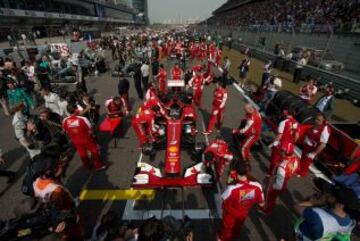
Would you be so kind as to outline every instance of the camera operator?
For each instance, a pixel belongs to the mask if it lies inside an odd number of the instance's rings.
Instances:
[[[320,196],[318,195],[311,198],[307,201],[296,204],[295,209],[302,217],[295,225],[295,232],[297,240],[301,241],[310,240],[350,240],[352,231],[356,225],[356,221],[350,216],[346,207],[344,204],[348,202],[344,196],[345,193],[343,188],[338,185],[333,185],[317,177],[314,181],[314,183],[320,191]]]
[[[33,182],[34,196],[43,206],[45,208],[51,206],[53,206],[62,211],[71,211],[75,212],[75,204],[73,198],[71,194],[67,189],[59,180],[54,177],[55,165],[53,161],[48,161],[40,172],[40,176]],[[56,226],[56,228],[52,230],[57,233],[61,236],[62,240],[68,240],[70,241],[83,240],[82,235],[81,229],[77,217],[77,222],[73,223],[69,222],[63,222]]]

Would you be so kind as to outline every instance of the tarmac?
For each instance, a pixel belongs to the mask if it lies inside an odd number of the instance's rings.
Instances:
[[[128,221],[135,224],[140,224],[145,219],[154,215],[160,218],[167,215],[172,215],[181,219],[185,214],[193,219],[195,241],[216,240],[216,232],[220,229],[221,205],[219,194],[226,188],[223,183],[213,188],[195,189],[191,188],[143,191],[143,198],[131,189],[132,179],[136,166],[139,161],[151,162],[141,154],[138,141],[131,127],[129,118],[125,118],[122,128],[123,135],[115,149],[114,141],[108,134],[98,133],[97,137],[103,160],[110,164],[109,168],[102,172],[89,172],[84,169],[78,155],[71,162],[63,182],[73,195],[81,199],[79,210],[83,220],[86,237],[90,238],[94,227],[102,215],[113,209],[118,215],[120,221]],[[292,236],[293,225],[297,218],[293,207],[296,202],[303,200],[314,192],[312,182],[312,175],[304,179],[295,178],[290,181],[288,189],[280,198],[272,215],[266,217],[252,210],[237,240],[266,241],[274,241]],[[0,218],[5,219],[13,217],[13,208],[25,197],[21,192],[22,178],[29,160],[25,151],[15,139],[14,131],[11,125],[11,118],[0,113],[0,145],[8,162],[3,168],[17,172],[16,181],[7,185],[5,179],[0,178]],[[231,129],[237,127],[244,115],[243,108],[245,101],[243,96],[235,86],[228,86],[229,98],[227,103],[223,128],[220,133],[221,137],[231,143]],[[101,121],[105,118],[104,103],[107,98],[117,94],[117,80],[111,77],[111,70],[96,77],[89,77],[87,81],[90,94],[94,95],[96,102],[101,105]],[[265,173],[269,165],[270,152],[266,148],[262,151],[256,150],[252,151],[251,166],[251,174],[266,186]],[[199,132],[203,131],[210,115],[214,86],[204,87],[202,110],[198,110],[198,119],[197,124]],[[141,102],[137,97],[133,80],[129,78],[131,85],[129,94],[134,114]],[[261,62],[253,59],[250,74],[250,78],[255,81],[262,72]],[[229,55],[233,63],[232,73],[236,73],[236,64],[240,62],[242,56],[234,51],[229,52],[225,49],[224,56]],[[218,135],[214,133],[207,138],[199,133],[197,140],[205,143],[214,139]],[[153,164],[163,165],[163,153],[159,152]],[[348,115],[350,120],[360,117],[359,113],[348,111]],[[189,156],[185,152],[182,157],[185,165],[190,165]],[[344,108],[338,108],[336,114],[345,118]],[[85,192],[95,192],[94,198],[86,198]],[[285,81],[286,88],[297,88],[291,84]],[[288,79],[289,75],[281,72],[281,78]],[[173,63],[169,61],[166,68]],[[112,60],[110,66],[115,66]],[[121,190],[131,191],[127,193]],[[358,234],[354,239],[359,238]]]

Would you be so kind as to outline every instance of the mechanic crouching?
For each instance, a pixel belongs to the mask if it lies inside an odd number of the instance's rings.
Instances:
[[[154,143],[159,135],[163,135],[164,133],[155,123],[155,119],[160,113],[160,109],[157,105],[153,106],[152,107],[151,109],[147,108],[143,108],[144,104],[143,106],[139,108],[139,113],[135,115],[132,119],[132,126],[135,132],[139,139],[140,143],[141,147],[142,146],[147,143]]]

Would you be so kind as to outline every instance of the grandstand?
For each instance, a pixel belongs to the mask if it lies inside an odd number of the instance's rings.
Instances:
[[[144,18],[138,18],[139,11],[131,6],[118,1],[102,0],[0,0],[0,39],[3,41],[7,40],[9,33],[17,39],[23,33],[27,34],[40,31],[42,37],[49,36],[53,36],[62,31],[70,32],[74,28],[101,29],[122,26],[132,24],[145,24]]]
[[[317,25],[323,25],[330,26],[334,32],[360,32],[360,5],[358,1],[354,0],[337,1],[303,0],[292,1],[280,0],[269,1],[257,0],[245,0],[241,1],[235,0],[229,0],[224,4],[213,12],[214,16],[208,19],[208,23],[212,24],[232,26],[249,26],[253,25],[272,26],[283,26],[282,30],[294,29],[298,31],[304,30],[304,25],[311,27],[313,31],[320,31],[324,28],[318,28]],[[276,27],[276,32],[280,29]]]

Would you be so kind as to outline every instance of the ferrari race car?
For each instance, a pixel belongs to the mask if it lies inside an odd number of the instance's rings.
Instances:
[[[212,179],[211,170],[202,163],[200,158],[193,158],[200,162],[184,170],[183,169],[182,151],[187,151],[191,153],[193,157],[201,155],[204,149],[195,139],[197,133],[196,124],[197,115],[189,94],[179,93],[172,93],[165,97],[163,101],[166,113],[156,117],[155,122],[161,131],[159,133],[154,140],[143,145],[142,150],[145,155],[155,156],[157,151],[165,150],[164,165],[163,170],[150,164],[143,162],[138,163],[134,176],[133,187],[146,188],[175,187],[197,186],[208,185],[212,185]]]

